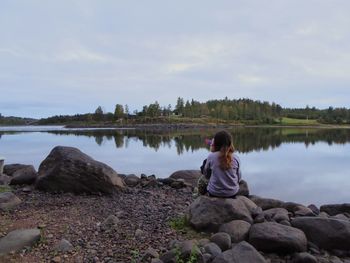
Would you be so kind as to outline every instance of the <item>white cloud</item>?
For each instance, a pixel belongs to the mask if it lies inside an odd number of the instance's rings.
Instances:
[[[84,48],[76,48],[74,49],[64,50],[59,52],[53,56],[53,60],[55,61],[62,62],[107,62],[112,61],[107,57],[96,52],[91,51]]]
[[[238,77],[239,82],[244,85],[251,85],[256,86],[260,85],[265,84],[267,83],[267,79],[264,78],[259,76],[246,74],[239,74]]]
[[[2,39],[0,46],[0,88],[1,92],[0,105],[4,105],[4,99],[17,94],[18,103],[37,97],[44,101],[65,101],[65,110],[74,113],[76,106],[76,94],[80,94],[81,108],[89,110],[92,104],[111,105],[118,103],[142,106],[157,99],[162,104],[173,103],[177,96],[202,100],[225,97],[249,97],[276,102],[282,105],[294,106],[312,104],[316,106],[328,103],[347,106],[350,96],[347,90],[350,83],[350,17],[347,13],[350,7],[350,1],[335,0],[331,2],[311,0],[298,3],[292,0],[280,1],[223,1],[219,3],[205,0],[166,2],[159,0],[137,4],[133,1],[105,1],[84,0],[44,2],[28,0],[25,4],[9,0],[0,11],[0,32]],[[24,112],[22,107],[18,114]]]

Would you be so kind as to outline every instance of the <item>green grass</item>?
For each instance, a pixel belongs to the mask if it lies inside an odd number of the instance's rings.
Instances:
[[[174,218],[169,221],[169,226],[175,230],[177,231],[181,231],[188,227],[189,227],[189,223],[186,217],[187,216],[181,216]]]
[[[12,188],[8,186],[4,185],[0,185],[0,193],[9,192],[13,191],[12,190]]]
[[[209,238],[209,234],[200,233],[194,230],[190,225],[190,223],[188,219],[184,214],[183,216],[179,216],[171,219],[171,220],[168,221],[168,225],[179,233],[186,239],[194,239]]]
[[[316,120],[299,119],[295,119],[291,118],[283,117],[280,123],[282,125],[308,125],[312,126],[315,125],[319,125],[318,121]],[[275,120],[278,122],[279,122],[279,120]]]

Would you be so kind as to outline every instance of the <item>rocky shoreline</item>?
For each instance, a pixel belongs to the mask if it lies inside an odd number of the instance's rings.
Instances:
[[[272,263],[285,262],[304,263],[311,262],[350,263],[350,204],[324,205],[319,208],[313,205],[305,206],[300,204],[250,195],[247,183],[242,182],[240,195],[233,199],[200,197],[193,196],[193,190],[200,175],[199,171],[177,171],[168,178],[160,179],[153,175],[120,175],[106,165],[94,160],[77,149],[69,147],[55,147],[46,159],[41,164],[37,173],[31,165],[6,165],[0,179],[0,262],[113,262],[195,263],[268,262]]]

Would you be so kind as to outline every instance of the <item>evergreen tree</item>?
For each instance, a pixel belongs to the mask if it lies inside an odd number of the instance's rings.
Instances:
[[[122,119],[124,116],[124,109],[122,105],[120,104],[116,104],[114,114],[114,118],[117,120]]]

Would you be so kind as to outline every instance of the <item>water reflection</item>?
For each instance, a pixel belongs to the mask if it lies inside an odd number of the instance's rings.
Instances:
[[[349,172],[350,146],[350,129],[314,129],[292,128],[237,128],[231,130],[236,148],[242,161],[243,176],[249,183],[252,193],[263,196],[308,204],[339,203],[349,202],[350,198],[349,190],[350,186]],[[76,147],[92,157],[109,165],[119,173],[128,174],[154,174],[158,177],[166,178],[176,170],[189,169],[198,169],[204,159],[208,154],[208,149],[204,142],[205,138],[211,138],[217,130],[153,131],[129,130],[71,130],[63,129],[16,131],[5,131],[0,129],[0,155],[6,157],[6,163],[18,163],[33,164],[36,169],[54,147],[60,145]]]
[[[329,145],[336,144],[344,144],[350,142],[350,129],[313,129],[291,128],[243,128],[241,127],[229,130],[233,136],[233,139],[236,150],[241,153],[246,153],[254,151],[265,151],[279,147],[283,143],[304,143],[306,147],[317,142],[325,142]],[[190,131],[152,131],[130,130],[60,130],[58,131],[49,131],[48,133],[59,135],[69,135],[94,137],[96,143],[100,146],[106,141],[114,140],[116,148],[127,148],[130,140],[137,141],[142,141],[144,147],[149,147],[158,150],[162,147],[166,147],[171,148],[173,142],[179,156],[185,152],[200,150],[207,147],[204,143],[205,138],[210,138],[215,134],[216,130]]]

